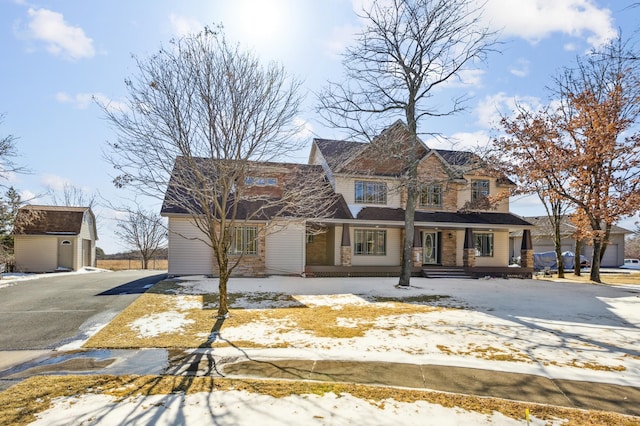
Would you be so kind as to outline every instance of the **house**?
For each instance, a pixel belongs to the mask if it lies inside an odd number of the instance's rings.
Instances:
[[[253,239],[238,271],[240,275],[290,274],[312,276],[397,275],[400,269],[403,240],[406,193],[403,182],[406,171],[400,158],[409,148],[407,127],[399,120],[369,143],[333,140],[313,139],[307,173],[323,173],[338,199],[330,215],[304,217],[294,221],[283,217],[265,217],[251,221],[241,230]],[[532,254],[527,238],[534,225],[509,212],[509,197],[502,198],[494,209],[485,201],[511,188],[512,182],[485,169],[477,157],[469,152],[430,149],[419,140],[415,149],[421,188],[415,222],[412,261],[413,273],[420,274],[426,268],[455,268],[476,275],[517,273],[513,268],[508,268],[511,255],[509,247],[509,232],[520,231],[525,235],[524,248],[531,262],[525,262],[519,273],[531,274]],[[214,269],[212,250],[201,241],[202,235],[188,214],[177,206],[171,206],[165,201],[161,214],[169,219],[169,275],[211,274]],[[269,170],[276,167],[285,171],[300,166],[277,163],[263,163],[263,186],[269,186]],[[286,180],[273,179],[273,185],[279,185]],[[167,193],[173,191],[170,184]]]
[[[531,232],[531,237],[533,249],[535,253],[551,252],[555,250],[553,234],[554,234],[553,227],[548,216],[543,216],[525,217],[524,219],[536,226]],[[633,232],[618,226],[612,225],[609,241],[604,255],[601,262],[601,267],[617,267],[624,264],[625,240],[625,235]],[[575,252],[576,242],[574,235],[576,228],[566,215],[561,218],[560,226],[561,242],[561,251],[564,252],[568,251]],[[519,256],[519,248],[521,243],[522,231],[516,231],[512,233],[510,240],[510,250],[513,257]],[[593,250],[589,240],[584,240],[581,245],[581,255],[586,256],[591,263],[593,254]]]
[[[78,270],[86,266],[95,266],[97,233],[94,213],[89,207],[76,207],[29,205],[20,208],[17,214],[14,230],[14,246],[16,270],[23,272],[50,272],[68,270]]]

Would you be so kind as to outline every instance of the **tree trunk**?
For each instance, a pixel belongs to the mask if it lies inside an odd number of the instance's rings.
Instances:
[[[575,259],[576,265],[574,265],[574,275],[577,276],[581,276],[581,241],[577,239],[575,245],[575,250],[574,248],[575,255]]]
[[[147,257],[143,256],[142,259],[142,268],[143,270],[147,270],[148,268],[148,261],[149,259]]]
[[[228,309],[227,286],[230,274],[228,267],[228,259],[226,249],[221,249],[216,257],[218,265],[219,281],[219,305],[217,315],[217,319],[223,319],[228,317]]]
[[[405,211],[405,231],[400,276],[398,286],[409,286],[411,277],[412,267],[413,244],[415,228],[414,227],[416,204],[417,198],[415,189],[413,189],[410,183],[407,190],[407,201]]]
[[[560,225],[560,217],[554,217],[554,243],[558,266],[558,278],[564,278],[564,260],[562,254],[561,240]]]
[[[590,276],[590,280],[599,283],[601,282],[600,275],[600,256],[601,242],[599,238],[593,238],[593,250],[591,270]]]
[[[221,269],[219,279],[219,306],[217,316],[218,319],[223,319],[228,317],[228,309],[227,290],[227,286],[229,275],[225,270],[224,274]]]

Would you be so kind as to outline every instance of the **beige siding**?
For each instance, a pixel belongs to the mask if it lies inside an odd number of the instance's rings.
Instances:
[[[335,181],[335,192],[342,194],[345,200],[348,205],[355,205],[355,180],[382,182],[387,183],[387,205],[371,204],[371,206],[383,207],[400,208],[401,206],[401,193],[398,186],[399,184],[397,180],[380,178],[373,176],[354,177],[336,176]],[[356,204],[359,206],[367,206],[367,204]]]
[[[504,191],[508,191],[509,189],[503,186],[498,186],[496,182],[496,178],[478,175],[465,175],[464,177],[468,182],[468,184],[461,187],[461,189],[458,193],[458,209],[462,208],[465,204],[471,200],[471,180],[482,179],[490,180],[489,196],[495,196]],[[501,212],[509,212],[509,201],[508,196],[497,205],[496,211]]]
[[[340,265],[341,263],[340,255],[341,253],[341,243],[343,228],[342,226],[337,225],[335,228],[333,246],[333,266]]]
[[[401,230],[398,228],[388,228],[386,238],[386,256],[357,255],[353,254],[352,259],[352,266],[397,266],[401,264]],[[354,229],[364,229],[356,226],[352,226],[350,232],[352,251],[354,246]]]
[[[305,257],[305,225],[299,222],[291,223],[287,223],[284,221],[280,221],[269,226],[266,236],[266,273],[277,275],[298,275],[304,273]]]
[[[473,231],[480,233],[494,233],[494,253],[492,257],[476,257],[476,266],[482,267],[493,266],[508,266],[510,258],[510,248],[509,235],[508,231],[491,231],[478,229]],[[458,249],[456,256],[456,264],[459,266],[463,266],[463,249]],[[457,246],[462,248],[464,245],[464,232],[457,232]]]
[[[84,266],[84,253],[82,240],[87,240],[91,241],[91,247],[90,266],[95,266],[95,252],[96,242],[95,244],[96,236],[92,222],[93,218],[87,210],[84,215],[81,229],[76,241],[77,249],[75,267],[76,270]]]
[[[15,236],[15,248],[16,270],[23,272],[52,272],[57,268],[58,238],[54,237],[26,236]]]
[[[509,266],[509,234],[505,231],[494,231],[494,252],[492,257],[476,257],[476,266]],[[477,231],[480,232],[489,232],[487,231]]]
[[[202,239],[206,238],[202,232],[187,218],[169,218],[168,224],[169,228],[168,244],[169,256],[169,264],[168,273],[171,275],[189,275],[212,274],[213,266],[213,262],[212,249],[203,242],[194,238],[198,238]]]

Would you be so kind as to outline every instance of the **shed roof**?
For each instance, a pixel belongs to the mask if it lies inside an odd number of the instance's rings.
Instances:
[[[78,235],[81,231],[84,216],[87,211],[93,216],[90,207],[84,207],[53,206],[33,205],[28,205],[19,209],[16,218],[14,230],[14,235]]]

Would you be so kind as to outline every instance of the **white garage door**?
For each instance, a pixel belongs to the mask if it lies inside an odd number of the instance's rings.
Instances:
[[[266,236],[266,273],[276,275],[298,275],[304,273],[305,235],[305,228],[304,224],[296,223],[286,223],[274,223],[269,226]]]
[[[621,265],[618,259],[618,244],[609,244],[606,249],[605,253],[601,262],[601,266],[606,267],[616,267]]]

